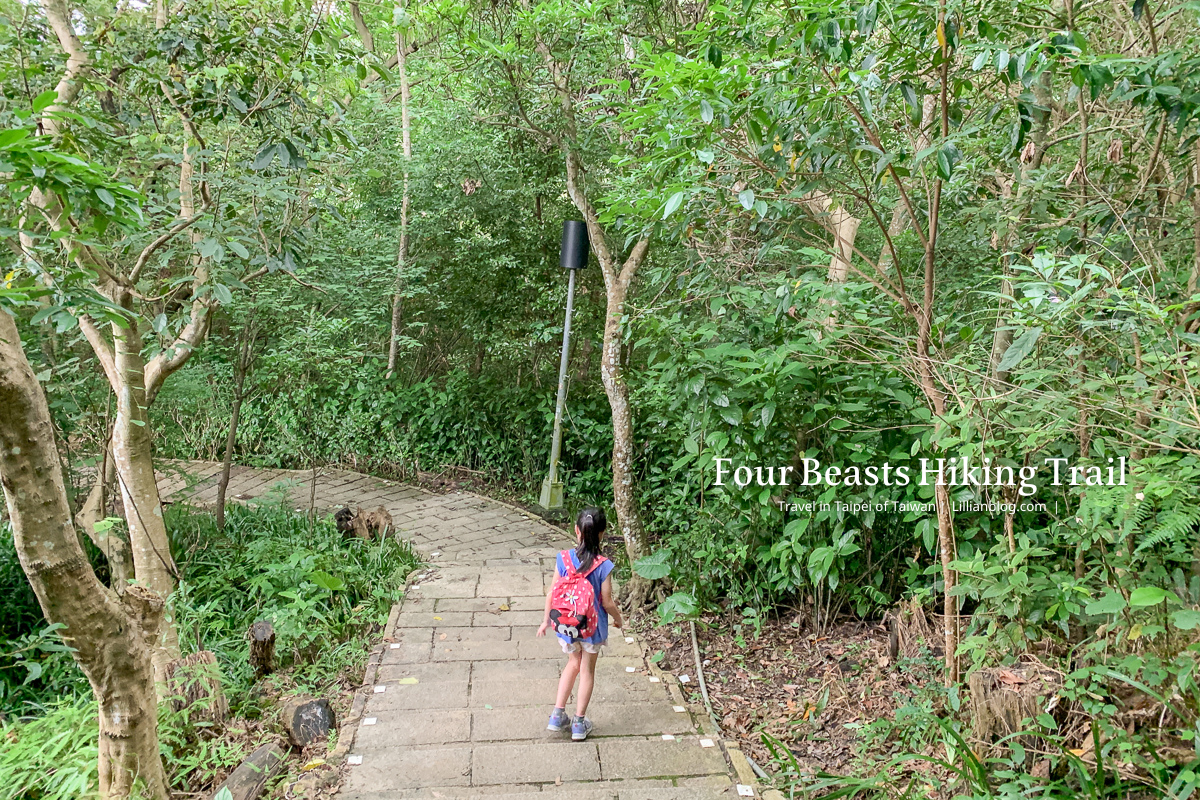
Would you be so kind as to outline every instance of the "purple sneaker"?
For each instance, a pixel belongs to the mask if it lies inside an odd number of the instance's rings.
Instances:
[[[593,723],[584,717],[576,717],[571,727],[572,737],[572,741],[582,741],[586,740],[593,729]]]
[[[569,724],[570,720],[565,711],[555,708],[548,720],[547,730],[556,732],[560,732]]]

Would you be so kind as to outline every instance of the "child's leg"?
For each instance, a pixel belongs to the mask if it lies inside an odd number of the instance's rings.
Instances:
[[[565,708],[568,701],[576,679],[580,671],[582,649],[569,654],[567,663],[561,675],[555,708]]]
[[[595,668],[597,661],[598,653],[583,652],[579,670],[580,677],[578,690],[576,716],[585,717],[587,708],[594,688]]]

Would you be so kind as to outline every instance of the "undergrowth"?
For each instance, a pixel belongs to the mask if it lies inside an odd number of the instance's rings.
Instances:
[[[168,702],[160,705],[160,745],[173,790],[193,793],[209,789],[215,779],[236,765],[270,733],[272,696],[296,691],[326,697],[359,682],[372,635],[380,629],[418,559],[408,544],[393,537],[376,543],[342,537],[329,518],[314,520],[284,508],[278,495],[270,497],[254,506],[234,505],[227,510],[225,533],[219,533],[211,513],[185,507],[168,508],[167,522],[182,580],[174,602],[184,651],[211,650],[217,658],[232,719],[222,736],[211,735],[194,706],[173,710]],[[15,719],[0,723],[0,800],[76,800],[94,795],[97,784],[97,710],[84,677],[67,653],[36,647],[41,640],[58,641],[44,630],[3,644],[13,666],[21,657],[27,683],[17,669],[9,670],[7,696],[21,701],[6,708]],[[260,619],[271,620],[276,631],[277,673],[257,683],[248,664],[247,628]]]

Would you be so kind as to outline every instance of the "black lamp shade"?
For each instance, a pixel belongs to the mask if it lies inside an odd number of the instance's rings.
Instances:
[[[581,269],[586,266],[589,253],[589,242],[586,223],[578,220],[564,220],[560,256],[560,266],[565,269]]]

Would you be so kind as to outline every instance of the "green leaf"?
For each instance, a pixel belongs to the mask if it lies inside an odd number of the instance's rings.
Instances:
[[[961,158],[961,153],[955,144],[951,141],[947,141],[938,149],[937,156],[937,161],[938,171],[943,179],[949,180],[952,174],[954,167]]]
[[[673,194],[667,201],[664,208],[663,219],[665,219],[678,209],[682,203],[684,198],[684,191],[680,191]]]
[[[199,254],[205,258],[213,258],[217,256],[221,249],[219,241],[213,237],[207,237],[199,243],[198,248]]]
[[[228,787],[223,787],[213,796],[212,800],[234,800],[232,793]]]
[[[1039,326],[1027,330],[1014,340],[1006,350],[997,368],[1000,371],[1010,371],[1018,365],[1033,349],[1043,330]]]
[[[706,125],[712,122],[714,118],[714,110],[711,104],[706,100],[702,99],[700,102],[700,108],[701,118]]]
[[[1126,606],[1126,602],[1121,594],[1117,592],[1111,592],[1103,597],[1088,604],[1085,609],[1085,613],[1089,615],[1115,614],[1123,610]]]
[[[747,188],[738,193],[738,197],[739,201],[744,209],[748,211],[754,207],[755,199],[755,194],[752,189]]]
[[[702,150],[697,150],[697,158],[703,163],[710,164],[714,161],[715,155],[712,150],[700,149]]]
[[[29,133],[28,129],[17,128],[0,131],[0,149],[7,148],[19,141],[28,137]],[[3,170],[7,172],[12,170]]]
[[[251,163],[251,169],[255,171],[261,171],[266,169],[270,166],[274,159],[276,154],[276,148],[275,143],[270,142],[266,142],[262,144],[257,152],[255,160]]]
[[[651,555],[641,558],[634,562],[633,571],[640,576],[648,580],[660,580],[670,574],[669,551],[661,550]]]
[[[772,402],[768,402],[761,410],[761,414],[762,426],[765,428],[769,426],[774,416],[776,409],[776,404]]]
[[[328,591],[343,591],[346,587],[344,581],[340,578],[324,571],[318,570],[311,573],[306,577],[318,586]]]
[[[677,592],[666,598],[660,605],[658,609],[662,621],[667,624],[674,622],[679,616],[693,616],[697,611],[697,604],[695,600],[689,593]]]
[[[856,20],[858,32],[865,37],[869,37],[873,32],[876,26],[878,11],[878,6],[875,2],[866,4],[859,9],[856,16]]]
[[[249,259],[249,251],[243,244],[235,240],[228,240],[226,244],[236,255],[243,259]]]
[[[1192,609],[1182,609],[1173,613],[1171,617],[1172,624],[1177,628],[1181,630],[1192,630],[1200,626],[1200,610]]]
[[[222,284],[214,284],[212,287],[213,294],[219,303],[224,306],[228,306],[232,304],[233,299],[230,289],[226,286]]]
[[[1164,601],[1171,594],[1164,589],[1157,587],[1139,587],[1131,592],[1129,603],[1131,607],[1143,607],[1155,605]]]
[[[106,189],[102,187],[97,187],[94,191],[99,200],[111,209],[115,209],[116,202],[114,196]]]
[[[43,667],[39,662],[31,661],[21,661],[20,663],[26,668],[27,672],[23,685],[27,685],[40,678],[43,673]]]
[[[35,113],[39,113],[51,105],[57,98],[57,93],[55,89],[50,89],[34,97],[32,105],[32,109]]]

